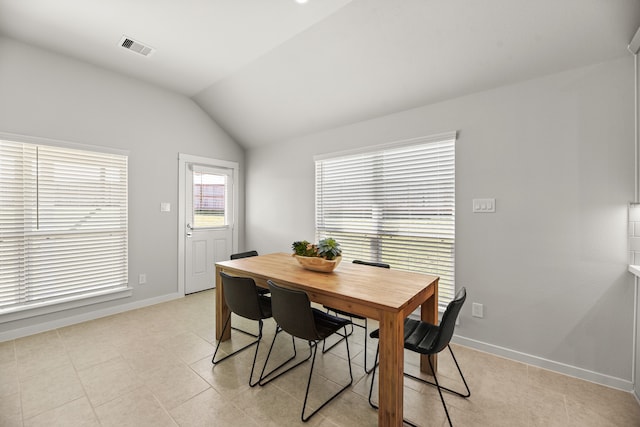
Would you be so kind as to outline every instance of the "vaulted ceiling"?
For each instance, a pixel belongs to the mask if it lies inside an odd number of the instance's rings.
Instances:
[[[630,55],[626,47],[640,24],[640,0],[310,0],[304,5],[291,0],[0,0],[0,34],[154,83],[192,98],[218,123],[244,147],[254,147],[475,92],[560,71]],[[120,47],[123,35],[155,49],[147,58]]]

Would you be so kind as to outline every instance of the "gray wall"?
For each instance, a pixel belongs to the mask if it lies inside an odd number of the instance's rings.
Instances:
[[[0,131],[129,150],[129,280],[134,289],[133,297],[79,309],[0,325],[0,333],[36,325],[113,307],[157,298],[177,292],[177,262],[178,152],[232,161],[243,163],[244,151],[229,137],[191,100],[183,96],[65,57],[41,50],[0,37]],[[171,202],[171,213],[160,213],[160,202]],[[138,273],[147,273],[147,285],[137,285]],[[242,181],[239,194],[244,194]]]
[[[634,197],[633,61],[630,57],[499,88],[247,151],[246,246],[264,252],[289,251],[291,242],[297,239],[314,239],[314,155],[456,130],[460,132],[456,150],[456,283],[468,289],[468,304],[463,310],[457,334],[460,341],[490,351],[630,390],[632,378],[633,278],[627,271],[627,204]],[[472,198],[496,197],[496,214],[471,214]],[[481,319],[471,317],[471,302],[484,303],[485,317]]]

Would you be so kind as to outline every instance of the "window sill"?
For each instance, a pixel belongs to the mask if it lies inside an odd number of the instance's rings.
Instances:
[[[640,265],[629,265],[627,270],[635,275],[640,277]]]
[[[37,303],[28,306],[5,309],[0,309],[0,324],[28,318],[90,305],[128,297],[132,295],[133,288],[128,288],[98,292],[88,295],[63,298],[53,301]]]

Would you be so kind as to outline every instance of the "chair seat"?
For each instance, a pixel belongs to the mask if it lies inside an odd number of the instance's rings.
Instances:
[[[357,319],[365,319],[365,317],[354,314],[347,311],[345,311],[331,307],[328,306],[324,306],[325,309],[332,311],[340,315],[345,316],[351,317]]]
[[[431,354],[438,334],[439,327],[431,324],[419,321],[414,319],[406,318],[404,324],[404,348],[422,354]],[[370,334],[371,338],[379,339],[379,328]]]
[[[318,339],[322,340],[334,333],[339,329],[351,323],[350,320],[334,316],[326,313],[314,308],[312,308],[314,319],[319,337]]]

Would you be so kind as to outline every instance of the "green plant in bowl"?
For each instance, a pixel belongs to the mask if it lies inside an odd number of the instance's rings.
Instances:
[[[339,243],[335,239],[331,238],[325,238],[318,242],[317,249],[319,256],[324,258],[328,260],[332,260],[341,255],[342,251]]]
[[[334,238],[326,238],[319,241],[317,245],[309,242],[305,240],[293,242],[292,247],[295,255],[309,257],[318,257],[330,260],[334,259],[341,255],[342,251],[339,243]]]

